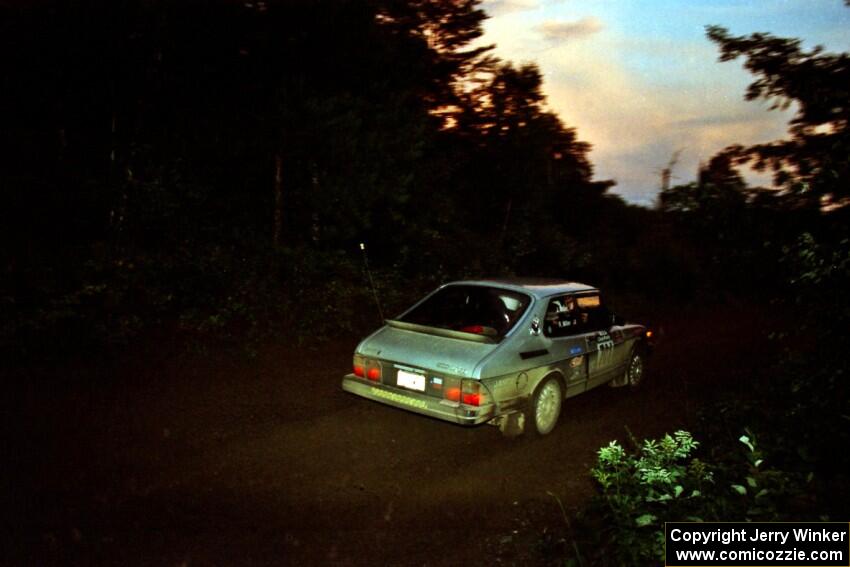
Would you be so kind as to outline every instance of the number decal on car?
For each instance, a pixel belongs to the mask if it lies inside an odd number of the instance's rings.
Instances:
[[[610,363],[613,356],[615,343],[608,333],[607,331],[599,331],[597,335],[597,340],[596,345],[598,353],[596,359],[596,368],[600,368]]]

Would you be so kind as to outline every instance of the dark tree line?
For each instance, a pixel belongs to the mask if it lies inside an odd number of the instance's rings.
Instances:
[[[489,46],[477,47],[485,15],[474,0],[357,1],[337,0],[126,2],[9,2],[2,7],[3,107],[10,110],[0,141],[4,163],[0,178],[7,200],[2,214],[4,338],[51,330],[63,336],[96,320],[100,335],[120,338],[151,322],[177,318],[191,328],[228,326],[253,328],[270,313],[295,313],[302,299],[337,294],[326,302],[337,303],[362,284],[358,243],[366,242],[374,264],[387,278],[414,279],[419,287],[465,273],[555,272],[569,267],[582,228],[574,224],[594,216],[611,182],[593,182],[588,146],[546,109],[540,73],[533,65],[515,66],[491,56]],[[536,242],[542,229],[554,248],[541,265]]]
[[[380,293],[391,311],[436,284],[455,277],[508,274],[562,276],[669,297],[688,298],[702,289],[731,288],[736,294],[782,281],[782,251],[804,230],[823,230],[821,198],[838,205],[846,196],[846,56],[802,51],[798,42],[765,35],[735,38],[719,27],[708,29],[724,60],[742,56],[757,78],[747,95],[799,103],[789,140],[747,148],[731,147],[712,159],[696,182],[664,191],[656,212],[630,206],[607,192],[614,182],[594,180],[588,144],[547,108],[539,69],[497,59],[480,41],[485,16],[476,0],[335,0],[43,2],[5,2],[0,9],[3,128],[0,132],[0,186],[3,190],[0,298],[0,337],[4,345],[31,351],[74,337],[96,342],[123,340],[142,329],[165,324],[196,334],[258,339],[273,332],[344,331],[376,324],[358,243],[366,243]],[[747,161],[775,169],[784,193],[747,187],[734,168]]]

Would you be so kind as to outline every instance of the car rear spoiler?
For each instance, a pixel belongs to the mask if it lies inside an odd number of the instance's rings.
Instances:
[[[485,335],[423,325],[396,320],[386,319],[385,323],[392,327],[405,330],[424,333],[451,338],[470,341],[485,344],[496,344],[499,342],[493,337]]]

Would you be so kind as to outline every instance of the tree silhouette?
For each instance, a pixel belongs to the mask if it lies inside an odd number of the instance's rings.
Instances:
[[[746,147],[734,146],[726,151],[740,163],[753,162],[757,169],[771,168],[775,173],[775,183],[793,193],[807,195],[816,200],[822,198],[834,203],[850,195],[850,156],[850,135],[847,128],[850,114],[850,57],[846,54],[826,54],[820,45],[809,51],[803,50],[799,39],[779,38],[767,33],[756,33],[749,36],[732,36],[721,26],[709,26],[708,37],[721,47],[721,61],[729,61],[744,56],[744,67],[758,77],[747,89],[746,98],[750,100],[760,98],[773,101],[773,108],[787,108],[793,103],[797,105],[797,111],[790,124],[790,139]]]
[[[597,230],[628,209],[604,193],[614,183],[594,181],[588,144],[547,109],[539,68],[500,61],[478,43],[485,17],[478,0],[187,0],[179,3],[157,0],[75,3],[47,1],[0,4],[4,89],[0,90],[1,106],[14,109],[0,133],[0,152],[9,163],[0,173],[8,198],[0,228],[9,245],[0,250],[6,277],[0,284],[2,319],[12,322],[3,336],[19,334],[23,327],[38,333],[60,320],[123,336],[150,322],[174,319],[216,329],[231,320],[252,328],[280,313],[304,309],[322,294],[303,298],[300,290],[321,284],[351,290],[357,269],[350,254],[367,241],[374,268],[416,282],[422,273],[435,280],[482,272],[562,273],[574,267],[593,231],[595,244],[616,234]],[[339,273],[344,285],[324,273]]]

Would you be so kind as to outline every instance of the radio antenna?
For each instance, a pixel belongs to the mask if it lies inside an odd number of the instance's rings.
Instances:
[[[382,324],[385,319],[371,272],[369,267],[365,244],[360,241],[359,246],[362,253],[365,270],[368,277],[371,290],[379,313]]]

